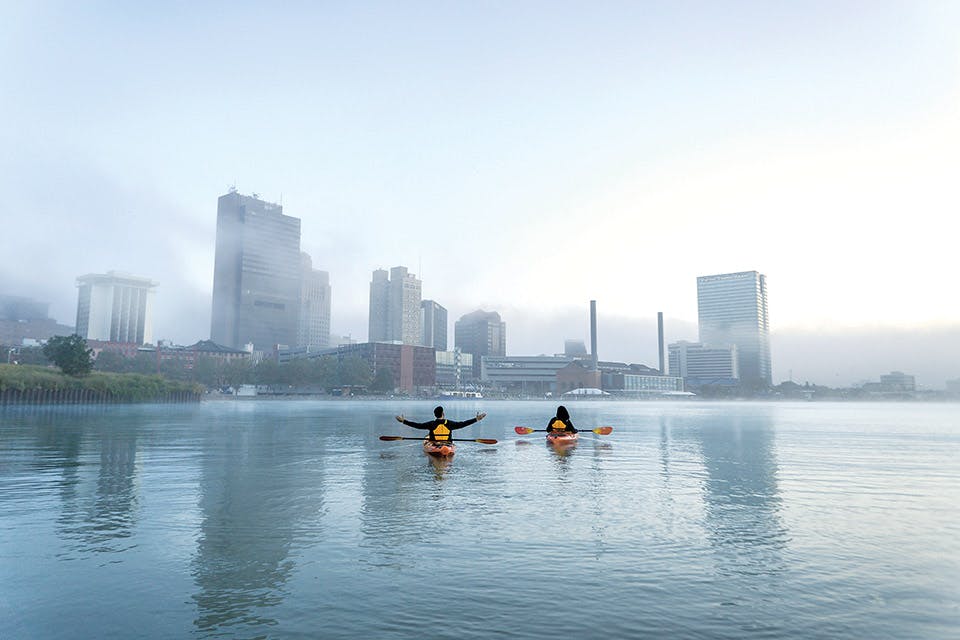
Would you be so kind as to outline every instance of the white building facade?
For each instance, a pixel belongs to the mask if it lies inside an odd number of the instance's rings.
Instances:
[[[421,281],[404,266],[392,267],[389,273],[381,269],[374,271],[370,286],[368,337],[369,342],[398,342],[402,344],[417,345],[421,344]]]
[[[148,279],[118,272],[112,271],[105,274],[89,274],[77,278],[78,298],[76,333],[86,339],[103,341],[142,344],[153,343],[152,313],[154,290],[158,284]]]
[[[331,290],[328,272],[312,269],[312,260],[308,254],[301,253],[301,281],[300,316],[297,346],[309,349],[325,348],[330,346]]]
[[[668,345],[669,369],[672,375],[687,379],[739,379],[739,373],[737,347],[733,345],[718,347],[683,341]]]

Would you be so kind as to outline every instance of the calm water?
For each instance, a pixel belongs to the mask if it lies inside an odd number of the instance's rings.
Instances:
[[[500,439],[498,446],[464,442],[450,465],[434,464],[414,442],[380,442],[378,434],[418,435],[391,419],[395,412],[426,421],[432,402],[238,402],[177,407],[149,406],[0,412],[0,639],[237,637],[242,638],[960,638],[960,404],[578,403],[569,406],[578,427],[614,425],[611,436],[588,436],[565,457],[551,451],[537,435],[515,436],[513,425],[543,426],[555,405],[538,402],[448,403],[448,417],[465,418],[482,408],[489,418],[459,434]]]

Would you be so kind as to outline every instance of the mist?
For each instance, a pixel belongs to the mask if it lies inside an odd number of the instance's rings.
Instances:
[[[370,273],[402,264],[423,281],[422,295],[448,308],[450,323],[476,308],[499,312],[506,323],[509,355],[560,353],[565,338],[588,340],[588,301],[599,301],[599,357],[657,366],[656,312],[666,313],[666,341],[697,340],[695,277],[757,269],[769,282],[773,377],[843,386],[901,369],[929,387],[960,376],[960,297],[949,295],[954,238],[942,228],[958,209],[960,57],[960,10],[942,3],[877,6],[868,15],[856,7],[785,6],[772,10],[681,7],[550,5],[551,20],[531,4],[442,8],[297,6],[275,11],[259,7],[198,5],[178,12],[40,2],[0,8],[0,191],[0,293],[49,302],[51,318],[74,325],[78,275],[119,271],[155,280],[154,337],[185,345],[209,337],[217,198],[234,185],[244,195],[256,192],[302,221],[301,249],[331,278],[331,333],[365,341]],[[237,46],[237,33],[255,33],[271,46]]]

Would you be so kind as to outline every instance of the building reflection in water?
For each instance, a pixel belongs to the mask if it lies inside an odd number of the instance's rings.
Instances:
[[[121,552],[129,547],[123,541],[132,537],[138,507],[137,482],[137,430],[106,419],[100,410],[81,407],[58,407],[30,417],[38,438],[35,467],[42,470],[59,469],[62,473],[59,481],[61,510],[57,519],[57,533],[72,544],[68,548],[79,553],[96,552]],[[96,484],[90,483],[82,472],[84,466],[92,465],[98,455]]]
[[[212,427],[202,449],[206,454],[201,470],[199,507],[201,514],[200,535],[193,560],[193,577],[199,590],[193,597],[198,609],[195,625],[200,631],[213,631],[232,635],[248,633],[259,635],[277,623],[270,610],[283,601],[284,588],[296,565],[290,554],[299,545],[312,544],[320,534],[319,524],[323,508],[323,471],[316,452],[302,445],[306,428],[289,424],[277,426],[262,422],[243,425],[226,423]]]
[[[497,459],[501,455],[495,447],[476,443],[462,442],[455,456],[438,459],[424,454],[419,443],[394,448],[395,453],[386,465],[382,456],[369,456],[363,463],[361,486],[360,527],[363,538],[360,546],[368,551],[362,562],[372,567],[401,569],[417,565],[425,555],[433,554],[432,545],[443,543],[449,533],[460,531],[465,519],[483,518],[491,506],[490,498],[504,482]]]
[[[776,574],[784,569],[783,551],[788,541],[788,532],[781,516],[782,500],[778,489],[775,432],[772,418],[766,413],[749,413],[733,415],[717,414],[697,420],[693,435],[698,440],[706,475],[702,485],[705,512],[704,517],[707,536],[716,553],[717,570],[722,574]]]

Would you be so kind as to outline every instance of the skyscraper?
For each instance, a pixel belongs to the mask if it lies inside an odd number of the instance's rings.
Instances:
[[[314,348],[324,348],[330,345],[331,290],[328,272],[313,269],[311,257],[306,253],[301,253],[301,260],[302,269],[301,274],[300,318],[297,345],[301,347]]]
[[[211,340],[228,347],[241,348],[252,342],[255,350],[268,351],[278,344],[293,346],[297,343],[300,318],[301,272],[300,241],[300,219],[284,215],[280,205],[263,201],[256,196],[244,196],[233,190],[218,199],[216,248],[211,329]]]
[[[77,283],[79,292],[78,299],[76,330],[77,335],[92,340],[141,344],[152,342],[152,297],[157,284],[148,279],[112,271],[105,274],[90,274],[79,277]]]
[[[483,356],[505,356],[505,324],[497,312],[487,312],[478,310],[461,317],[455,324],[455,346],[463,352],[472,354],[475,377],[480,378]]]
[[[700,343],[709,346],[736,345],[740,379],[743,384],[753,387],[764,387],[772,384],[766,276],[755,271],[742,272],[697,277],[699,331]]]
[[[421,305],[421,325],[422,329],[421,344],[425,346],[432,346],[438,351],[447,351],[447,332],[448,316],[446,308],[431,300],[422,300]]]
[[[370,287],[368,333],[368,341],[372,343],[387,341],[389,332],[388,327],[389,299],[390,292],[389,285],[389,273],[382,269],[378,269],[373,272]]]
[[[370,342],[399,342],[403,344],[418,345],[421,339],[420,313],[421,291],[421,282],[403,266],[398,266],[391,269],[388,277],[387,272],[381,269],[374,271],[370,286],[370,302],[369,309],[368,338]]]

